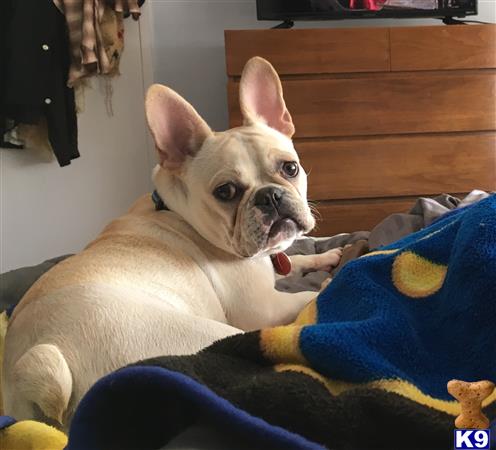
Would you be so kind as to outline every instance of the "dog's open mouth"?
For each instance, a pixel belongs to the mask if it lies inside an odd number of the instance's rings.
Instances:
[[[301,223],[297,219],[290,217],[282,217],[275,220],[272,224],[266,236],[266,249],[277,249],[281,244],[285,243],[289,245],[291,241],[295,239],[304,229]]]
[[[268,234],[268,240],[277,239],[278,235],[283,236],[288,236],[296,234],[300,229],[301,231],[301,227],[294,219],[288,217],[282,218],[275,220],[271,227]]]

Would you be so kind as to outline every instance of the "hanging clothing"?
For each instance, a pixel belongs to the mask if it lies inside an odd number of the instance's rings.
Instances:
[[[124,31],[123,16],[122,12],[118,12],[106,6],[103,13],[101,25],[102,45],[106,53],[108,61],[107,75],[112,76],[120,74],[119,69],[119,65],[124,46]]]
[[[116,73],[115,67],[119,64],[114,55],[109,56],[106,50],[104,35],[102,29],[102,23],[109,21],[109,9],[116,12],[122,21],[122,14],[132,14],[135,19],[139,18],[140,10],[140,5],[145,1],[128,0],[52,0],[65,17],[69,33],[71,61],[68,80],[68,86],[75,86],[82,78],[97,74],[111,74]],[[111,20],[119,20],[115,18]]]
[[[106,3],[113,8],[117,12],[122,12],[125,18],[132,16],[134,20],[138,20],[140,14],[140,8],[143,4],[145,0],[106,0]]]
[[[53,0],[56,6],[65,17],[69,34],[71,62],[69,73],[68,82],[69,86],[73,86],[78,79],[96,73],[99,69],[101,73],[106,73],[109,62],[105,51],[102,46],[97,46],[97,42],[101,42],[101,35],[99,25],[103,17],[104,3],[97,0]]]
[[[58,161],[61,166],[69,165],[72,159],[79,157],[77,138],[77,121],[73,88],[67,87],[67,78],[70,62],[68,51],[68,39],[65,18],[55,6],[52,0],[1,0],[0,5],[0,137],[13,126],[20,123],[34,125],[46,121],[49,142]]]
[[[37,154],[39,160],[50,162],[55,158],[48,134],[48,129],[45,118],[43,116],[38,123],[33,125],[30,124],[20,123],[4,135],[4,140],[12,144],[19,144],[9,147],[12,148],[29,149]]]

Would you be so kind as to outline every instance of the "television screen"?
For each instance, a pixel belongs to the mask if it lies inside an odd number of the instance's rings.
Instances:
[[[449,17],[461,17],[477,14],[477,0],[257,0],[257,14],[259,20],[281,20],[285,21],[306,20],[345,19],[356,18],[377,18],[436,17],[440,18]]]

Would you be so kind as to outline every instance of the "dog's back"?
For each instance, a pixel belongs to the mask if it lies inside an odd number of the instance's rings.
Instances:
[[[180,354],[197,350],[216,339],[236,331],[226,325],[223,329],[226,318],[212,285],[206,265],[207,257],[193,242],[201,238],[172,212],[156,212],[148,195],[137,201],[128,213],[110,223],[99,236],[80,253],[61,262],[41,277],[25,295],[12,314],[5,342],[4,391],[5,411],[19,419],[37,417],[63,423],[72,413],[72,403],[76,404],[93,382],[110,371],[144,357],[151,357],[169,353]],[[183,339],[185,331],[192,327],[200,329],[198,343]],[[85,367],[83,362],[92,360],[98,352],[102,360],[92,367]],[[92,333],[94,327],[100,328],[104,323],[107,333]],[[85,374],[80,379],[73,379],[72,373]]]
[[[192,280],[197,285],[205,282],[204,292],[208,301],[208,288],[212,286],[200,266],[202,257],[194,243],[198,236],[192,229],[189,234],[185,223],[172,212],[155,212],[150,196],[146,195],[139,199],[127,214],[111,222],[94,241],[89,244],[82,252],[63,261],[46,273],[30,288],[12,314],[11,324],[27,306],[41,298],[72,286],[89,286],[97,284],[141,290],[144,294],[166,299],[166,288],[177,290],[177,286],[181,286],[181,296],[191,299],[198,295],[198,289],[190,289]],[[197,307],[209,306],[203,311],[196,312],[208,317],[212,311],[212,305],[206,305],[203,296]],[[222,321],[222,315],[211,318]],[[163,220],[163,214],[168,214],[167,220]],[[181,221],[181,227],[175,226]]]

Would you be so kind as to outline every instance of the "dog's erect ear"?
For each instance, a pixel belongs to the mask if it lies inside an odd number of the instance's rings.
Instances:
[[[278,74],[270,63],[266,60],[260,57],[253,57],[246,64],[243,70],[240,83],[240,106],[245,125],[250,125],[258,121],[261,121],[285,135],[291,138],[295,131],[291,116],[285,104],[282,87]]]
[[[180,167],[188,155],[193,156],[197,153],[206,138],[212,134],[211,129],[190,104],[174,91],[162,85],[154,84],[148,90],[145,103],[147,121],[155,142],[159,154],[160,164],[166,168],[175,169]]]

